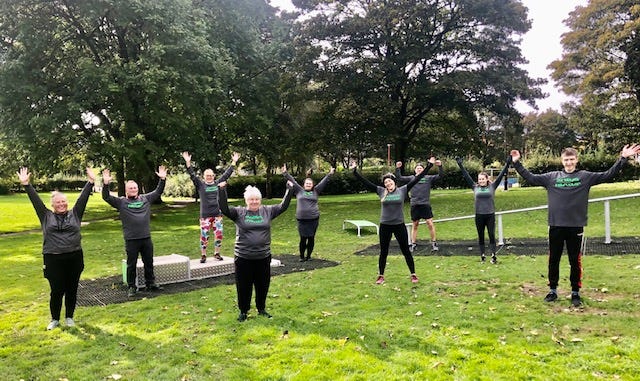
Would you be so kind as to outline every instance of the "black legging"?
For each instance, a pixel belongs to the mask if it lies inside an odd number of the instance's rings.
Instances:
[[[310,236],[308,237],[300,237],[299,248],[300,258],[304,259],[305,257],[305,250],[306,252],[306,258],[309,259],[313,251],[315,243],[315,236]]]
[[[392,225],[384,224],[380,224],[379,235],[380,248],[379,265],[379,274],[384,275],[389,248],[392,235],[394,235],[399,245],[406,262],[411,274],[415,273],[415,266],[413,258],[409,248],[407,230],[405,224]]]
[[[495,228],[495,213],[489,214],[475,214],[475,220],[478,236],[478,241],[480,249],[481,254],[484,255],[485,253],[485,240],[484,231],[486,227],[488,233],[491,250],[493,255],[496,251]]]
[[[83,255],[82,249],[74,252],[59,254],[44,254],[44,276],[48,279],[50,286],[50,312],[53,320],[60,320],[62,305],[64,296],[65,312],[65,317],[73,319],[77,298],[78,283],[82,272],[84,268]]]

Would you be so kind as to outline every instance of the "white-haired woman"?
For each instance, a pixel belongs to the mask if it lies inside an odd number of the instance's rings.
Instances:
[[[292,184],[288,181],[285,194],[280,204],[266,206],[262,205],[262,195],[259,189],[253,186],[247,186],[244,193],[246,206],[229,207],[226,189],[226,182],[220,183],[219,202],[221,212],[236,224],[236,237],[234,249],[235,277],[239,311],[238,321],[242,322],[247,319],[250,307],[253,288],[256,292],[255,301],[258,315],[271,318],[270,314],[266,311],[266,299],[270,283],[271,244],[271,221],[285,211],[289,206],[292,195],[290,188]]]
[[[54,192],[51,197],[51,205],[53,210],[48,210],[29,181],[31,175],[26,167],[21,167],[18,173],[20,183],[24,186],[41,224],[43,235],[43,272],[50,285],[50,306],[51,320],[47,327],[47,331],[59,326],[62,306],[64,297],[65,311],[65,324],[70,327],[76,326],[73,318],[76,305],[78,284],[84,265],[80,230],[82,217],[95,180],[95,175],[90,168],[86,169],[88,181],[83,188],[73,208],[69,211],[67,198],[63,193]]]

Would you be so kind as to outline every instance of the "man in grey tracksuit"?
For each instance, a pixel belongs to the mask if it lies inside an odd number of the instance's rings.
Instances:
[[[410,203],[411,209],[410,209],[412,224],[412,228],[410,248],[412,252],[416,248],[419,223],[421,219],[425,219],[430,232],[431,242],[433,252],[438,250],[436,235],[436,230],[433,221],[433,213],[430,201],[430,192],[434,182],[443,177],[444,174],[441,161],[431,157],[428,162],[435,164],[438,168],[438,174],[434,175],[425,175],[412,189],[410,193],[411,198]],[[396,177],[399,182],[406,183],[411,181],[422,172],[425,168],[422,163],[418,163],[415,168],[415,175],[407,176],[402,176],[401,173],[402,162],[398,161],[396,164]]]
[[[511,154],[515,170],[530,184],[543,186],[547,191],[548,204],[549,250],[548,278],[550,290],[544,300],[551,303],[557,299],[557,287],[559,280],[559,265],[565,241],[570,264],[570,280],[572,289],[571,300],[573,306],[577,307],[582,304],[579,293],[582,283],[581,247],[584,228],[587,224],[588,198],[591,186],[606,182],[615,176],[626,162],[628,157],[635,155],[640,151],[640,145],[635,144],[623,147],[619,158],[610,169],[604,172],[592,172],[576,169],[578,154],[574,148],[566,148],[560,153],[564,170],[535,175],[527,171],[519,160],[521,156],[518,150],[512,150]]]
[[[128,296],[133,296],[137,293],[136,280],[136,272],[138,253],[141,257],[144,265],[145,284],[147,290],[156,291],[162,289],[156,284],[153,266],[153,246],[150,229],[151,205],[161,196],[164,189],[167,172],[164,166],[160,166],[156,173],[160,179],[155,190],[150,193],[139,195],[137,182],[130,180],[125,183],[125,197],[115,197],[110,194],[109,187],[112,178],[109,169],[103,170],[103,179],[102,198],[110,205],[118,210],[122,225],[127,257],[127,274]]]

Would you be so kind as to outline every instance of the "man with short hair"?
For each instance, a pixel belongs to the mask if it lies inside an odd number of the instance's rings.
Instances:
[[[550,290],[544,300],[549,303],[557,299],[557,287],[559,280],[559,265],[565,243],[566,243],[570,267],[570,280],[572,289],[571,302],[574,307],[580,307],[582,303],[579,292],[582,285],[582,277],[581,250],[584,228],[587,224],[588,212],[588,197],[591,186],[606,182],[615,176],[626,162],[628,157],[636,155],[640,150],[640,144],[624,145],[618,159],[609,170],[602,172],[591,172],[583,170],[577,170],[578,152],[573,148],[565,148],[561,154],[563,170],[548,172],[544,174],[532,174],[524,168],[520,160],[521,156],[518,150],[511,150],[511,156],[516,170],[529,184],[543,186],[547,191],[548,204],[549,246],[548,279]]]
[[[136,272],[138,253],[141,257],[144,265],[144,274],[146,286],[146,290],[155,291],[163,289],[156,284],[153,266],[153,246],[150,229],[151,205],[160,198],[164,189],[167,172],[164,166],[159,166],[157,175],[160,179],[155,190],[149,193],[140,195],[137,182],[130,180],[125,183],[125,197],[113,197],[109,191],[109,185],[112,180],[109,168],[103,171],[103,179],[102,198],[110,205],[118,210],[122,225],[127,257],[127,280],[129,297],[135,296],[137,292],[136,281]]]

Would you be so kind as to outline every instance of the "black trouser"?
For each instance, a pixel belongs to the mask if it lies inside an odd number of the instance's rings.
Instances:
[[[137,275],[136,270],[138,254],[140,254],[144,267],[144,272],[145,282],[147,286],[155,282],[155,278],[153,266],[153,245],[150,237],[148,238],[125,240],[125,248],[127,256],[127,282],[129,287],[136,287],[136,277]]]
[[[415,273],[415,267],[413,258],[409,248],[407,230],[405,224],[392,225],[384,224],[380,224],[379,235],[380,248],[379,265],[379,274],[383,276],[385,269],[392,234],[394,235],[399,245],[406,262],[411,274]]]
[[[549,248],[548,273],[549,287],[556,290],[559,280],[559,265],[565,242],[566,244],[570,266],[570,279],[572,291],[579,291],[582,286],[581,282],[582,276],[581,249],[584,227],[561,227],[551,226],[549,229]]]
[[[315,242],[315,237],[313,236],[309,236],[311,237],[300,237],[299,248],[300,257],[303,259],[305,258],[305,250],[306,252],[306,258],[309,259],[313,251]]]
[[[475,214],[475,220],[478,236],[478,241],[480,249],[481,254],[484,255],[485,253],[485,238],[484,231],[486,226],[486,228],[489,236],[490,246],[492,254],[496,252],[495,227],[495,213],[489,214]]]
[[[53,320],[60,320],[63,296],[65,300],[65,317],[73,319],[77,298],[78,283],[82,272],[84,268],[83,255],[82,249],[74,252],[59,254],[44,254],[43,258],[44,262],[44,276],[48,279],[50,286],[50,312]]]
[[[270,270],[271,256],[263,259],[251,260],[236,256],[234,259],[235,267],[235,278],[237,293],[239,311],[246,314],[250,308],[253,286],[256,292],[255,300],[257,311],[265,310],[266,304],[266,299],[270,284]]]

